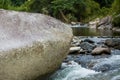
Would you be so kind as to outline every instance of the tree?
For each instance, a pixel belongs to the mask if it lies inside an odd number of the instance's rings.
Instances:
[[[0,8],[7,9],[9,9],[7,8],[11,5],[11,1],[9,0],[0,0]]]
[[[20,5],[24,4],[25,1],[28,1],[26,0],[11,0],[13,6],[22,6]]]
[[[113,22],[112,22],[114,26],[116,26],[120,27],[120,0],[115,0],[112,6],[112,11],[114,12],[113,16],[114,14]]]
[[[56,16],[60,17],[58,16],[60,12],[60,11],[65,15],[70,14],[70,13],[77,18],[77,21],[81,21],[93,14],[99,10],[99,4],[98,4],[92,0],[53,0],[52,3],[52,8],[55,12],[54,13],[55,18]]]
[[[120,0],[115,0],[113,4],[112,3],[112,8],[113,12],[117,13],[115,14],[120,14]]]
[[[101,8],[104,7],[110,8],[112,3],[115,1],[113,0],[93,0],[99,3]]]

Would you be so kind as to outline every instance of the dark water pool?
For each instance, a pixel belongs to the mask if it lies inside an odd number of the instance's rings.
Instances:
[[[120,36],[120,32],[114,32],[111,30],[103,29],[105,30],[101,29],[103,30],[91,28],[85,27],[72,27],[73,32],[74,36]]]

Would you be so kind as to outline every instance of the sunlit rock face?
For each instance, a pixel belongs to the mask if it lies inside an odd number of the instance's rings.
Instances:
[[[24,12],[19,12],[3,10],[0,10],[0,80],[34,80],[35,78],[40,76],[51,72],[57,69],[67,54],[69,49],[70,43],[72,36],[72,31],[70,27],[63,23],[51,17],[43,15],[43,14],[28,13]]]

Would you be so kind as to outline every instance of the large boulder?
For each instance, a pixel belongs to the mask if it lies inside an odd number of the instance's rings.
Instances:
[[[103,18],[102,18],[98,24],[97,25],[98,29],[112,29],[112,16],[108,16]]]
[[[69,48],[72,37],[72,31],[70,27],[63,23],[51,17],[43,15],[43,14],[28,13],[24,12],[19,12],[3,10],[0,10],[0,80],[33,80],[38,77],[54,71],[59,67],[62,61],[66,56],[69,51]]]

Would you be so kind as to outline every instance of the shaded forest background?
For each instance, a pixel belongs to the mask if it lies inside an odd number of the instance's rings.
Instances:
[[[65,22],[70,23],[71,21],[78,22],[89,22],[89,21],[94,19],[97,18],[101,18],[106,16],[109,15],[113,16],[113,24],[116,26],[120,26],[120,0],[0,0],[0,8],[4,9],[20,11],[24,11],[38,13],[42,13],[48,15],[49,15],[58,19]]]

